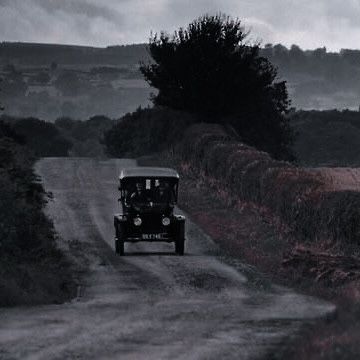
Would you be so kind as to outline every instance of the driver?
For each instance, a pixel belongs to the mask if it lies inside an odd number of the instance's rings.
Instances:
[[[139,212],[140,211],[142,206],[144,206],[147,202],[147,200],[144,188],[144,184],[141,182],[136,182],[135,186],[136,188],[136,190],[131,194],[130,199],[130,204],[135,210]]]

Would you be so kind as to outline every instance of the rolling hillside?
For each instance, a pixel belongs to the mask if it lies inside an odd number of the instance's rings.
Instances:
[[[17,116],[33,116],[52,121],[59,117],[68,116],[82,119],[101,114],[113,118],[118,118],[128,112],[134,111],[138,106],[148,106],[151,90],[138,70],[140,61],[150,61],[145,44],[111,46],[104,48],[66,45],[2,42],[0,46],[0,76],[3,80],[1,98],[7,114]],[[358,109],[360,101],[360,50],[343,50],[338,53],[328,53],[325,48],[313,50],[303,50],[294,45],[289,49],[281,45],[268,45],[261,49],[262,55],[268,58],[278,69],[280,78],[287,81],[288,89],[293,106],[299,109]]]

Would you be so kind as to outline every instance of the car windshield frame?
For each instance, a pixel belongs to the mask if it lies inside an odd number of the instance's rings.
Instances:
[[[178,178],[174,177],[150,177],[152,176],[138,177],[133,176],[131,177],[126,177],[121,179],[119,188],[121,195],[120,199],[125,206],[130,206],[130,201],[131,195],[137,193],[136,184],[140,182],[143,184],[143,195],[149,199],[149,203],[161,205],[169,205],[176,206],[178,199]],[[162,183],[164,184],[168,184],[167,189],[167,193],[164,194],[168,197],[167,201],[161,202],[155,201],[157,196],[156,194],[159,190]]]

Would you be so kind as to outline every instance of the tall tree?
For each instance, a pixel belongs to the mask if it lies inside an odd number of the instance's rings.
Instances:
[[[259,55],[259,44],[250,44],[247,40],[248,34],[238,19],[234,20],[222,14],[212,16],[206,15],[199,18],[188,25],[186,29],[181,28],[171,36],[163,32],[150,37],[149,50],[153,63],[141,64],[140,70],[149,84],[159,91],[152,99],[154,105],[161,105],[198,114],[207,121],[231,124],[246,142],[268,151],[278,158],[291,158],[289,147],[292,140],[292,134],[285,116],[289,106],[289,101],[285,82],[276,82],[277,70],[267,59]]]

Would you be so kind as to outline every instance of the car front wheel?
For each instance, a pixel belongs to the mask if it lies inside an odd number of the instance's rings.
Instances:
[[[115,252],[120,255],[123,256],[124,254],[124,241],[120,239],[116,238],[115,241]]]
[[[124,254],[124,231],[123,224],[118,222],[115,227],[116,231],[115,238],[115,252],[120,255],[123,256]]]
[[[181,256],[184,255],[184,240],[183,238],[181,239],[177,239],[175,243],[175,250],[176,254],[181,255]]]

